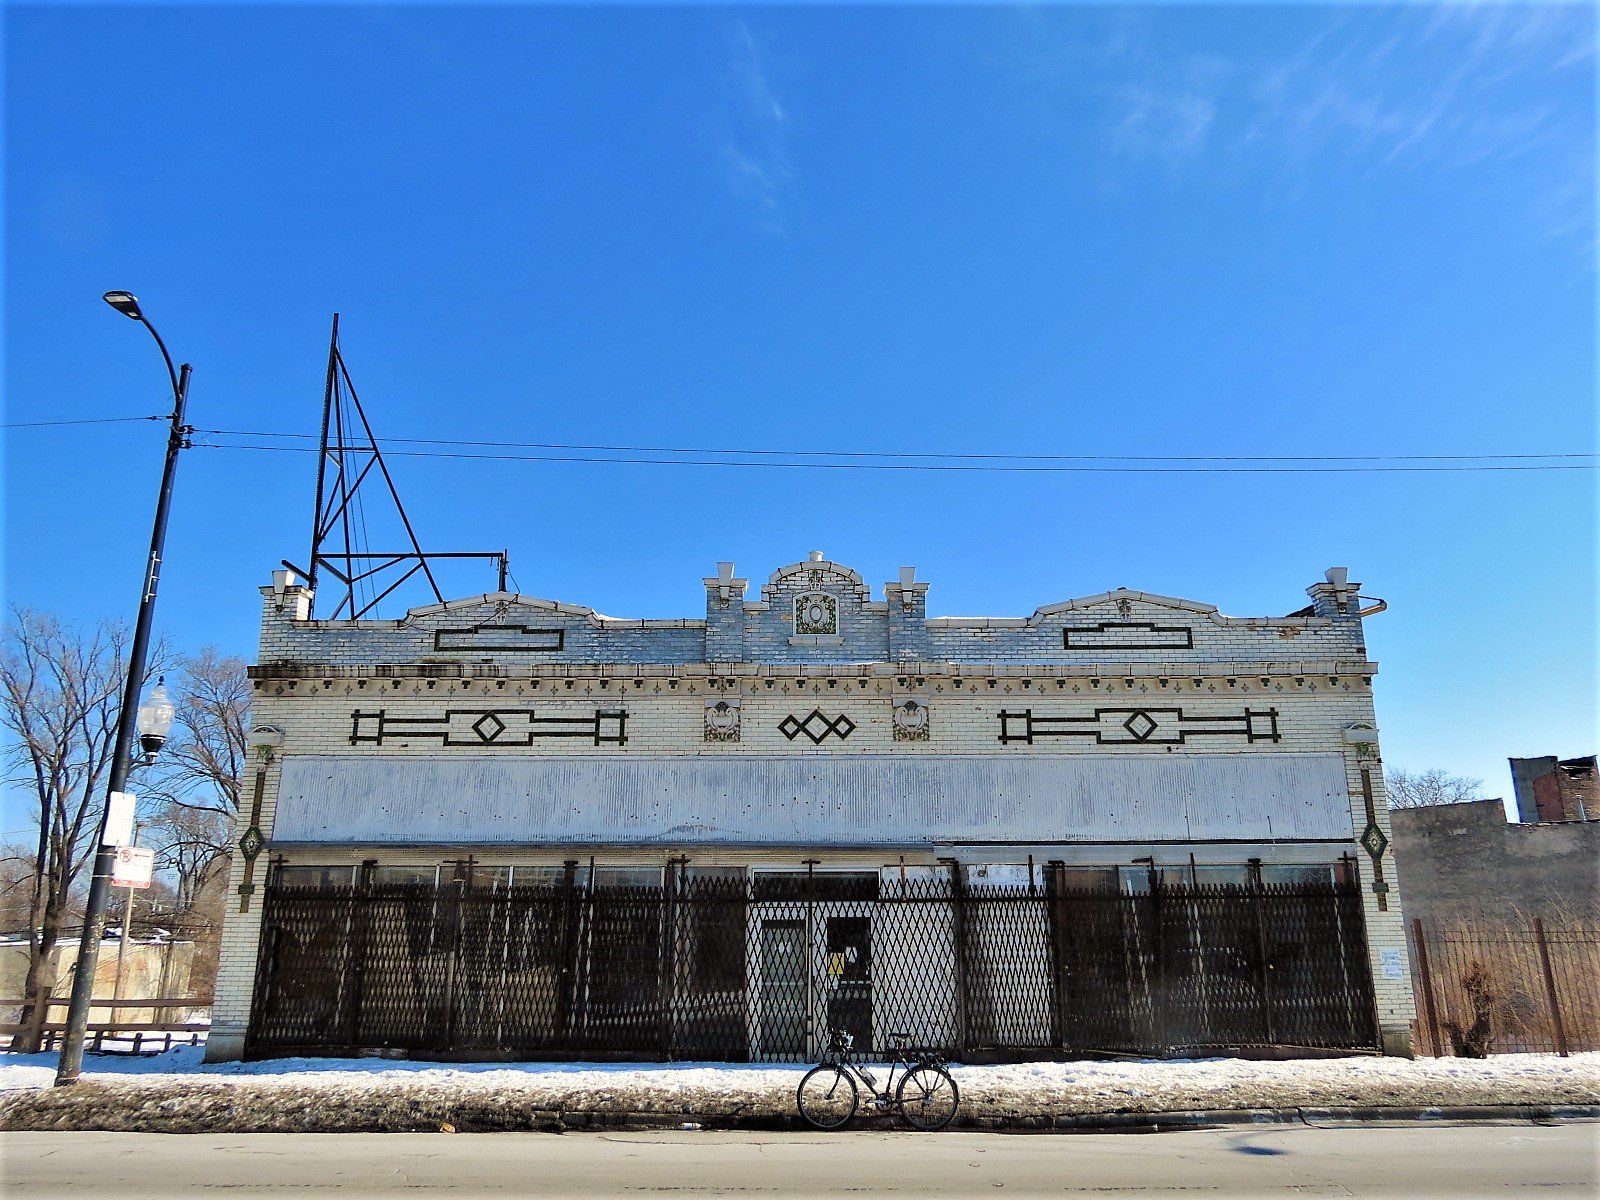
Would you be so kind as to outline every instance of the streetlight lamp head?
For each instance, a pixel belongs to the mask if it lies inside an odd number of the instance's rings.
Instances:
[[[125,291],[108,291],[102,298],[115,309],[131,319],[143,321],[143,317],[137,299],[132,293]]]
[[[172,726],[175,715],[175,707],[164,685],[163,676],[155,688],[149,692],[137,709],[137,727],[142,748],[148,761],[152,761],[161,748]]]

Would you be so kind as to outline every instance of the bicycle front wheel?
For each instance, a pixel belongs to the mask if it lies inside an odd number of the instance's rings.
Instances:
[[[850,1075],[838,1067],[826,1065],[815,1067],[804,1076],[797,1090],[797,1103],[800,1114],[807,1123],[820,1130],[831,1131],[844,1126],[855,1113],[858,1097],[857,1087]]]
[[[956,1083],[944,1068],[931,1064],[924,1064],[913,1068],[904,1076],[897,1090],[896,1100],[901,1113],[908,1123],[919,1130],[934,1131],[944,1128],[953,1120],[959,1104],[959,1094]]]

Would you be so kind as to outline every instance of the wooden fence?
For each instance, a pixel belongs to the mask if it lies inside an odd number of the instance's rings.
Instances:
[[[107,1054],[155,1054],[183,1045],[200,1045],[210,1028],[209,1013],[212,997],[162,998],[94,999],[92,1009],[132,1010],[127,1019],[92,1021],[86,1027],[85,1049],[91,1052]],[[52,1052],[58,1048],[68,1023],[63,1019],[45,1021],[41,1051]],[[18,1023],[2,1023],[0,1027],[0,1037],[12,1038],[26,1027]],[[0,1011],[23,1007],[26,1001],[19,999],[0,999]],[[65,1010],[70,1002],[67,997],[48,999],[49,1008]],[[208,1012],[205,1020],[177,1020],[171,1014],[182,1013],[192,1017],[201,1010]],[[139,1010],[148,1010],[147,1019],[133,1020]]]

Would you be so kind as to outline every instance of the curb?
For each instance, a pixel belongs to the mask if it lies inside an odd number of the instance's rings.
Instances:
[[[1486,1105],[1470,1106],[1226,1109],[1145,1113],[1025,1114],[958,1116],[948,1131],[1045,1134],[1094,1133],[1152,1133],[1240,1127],[1282,1126],[1335,1127],[1346,1125],[1380,1123],[1428,1125],[1457,1123],[1548,1124],[1600,1121],[1600,1105]],[[528,1131],[554,1133],[627,1129],[817,1133],[796,1114],[721,1115],[712,1113],[608,1112],[550,1110],[538,1113]],[[853,1119],[848,1132],[909,1131],[893,1116],[870,1116]]]
[[[1486,1105],[1478,1106],[1308,1108],[1278,1108],[1072,1114],[1055,1115],[1015,1113],[958,1117],[950,1130],[964,1132],[1053,1133],[1152,1133],[1221,1128],[1290,1125],[1321,1127],[1376,1123],[1412,1124],[1483,1123],[1543,1124],[1600,1121],[1600,1105]],[[588,1114],[597,1125],[633,1121],[642,1127],[671,1128],[812,1131],[796,1114],[768,1117],[720,1118],[707,1114],[689,1122],[656,1114]],[[900,1128],[891,1116],[852,1122],[855,1131]],[[564,1114],[568,1128],[582,1128],[583,1114]]]
[[[166,1133],[367,1132],[525,1133],[616,1132],[627,1130],[817,1133],[793,1112],[736,1112],[572,1110],[557,1108],[500,1109],[440,1101],[406,1103],[389,1111],[344,1112],[342,1120],[317,1120],[306,1114],[252,1113],[246,1104],[207,1119],[171,1100],[124,1105],[79,1107],[75,1098],[89,1095],[75,1091],[68,1095],[46,1090],[28,1102],[6,1104],[0,1128],[9,1131],[104,1131]],[[1600,1121],[1600,1105],[1504,1105],[1307,1107],[1067,1114],[1007,1112],[960,1115],[949,1131],[1016,1134],[1147,1133],[1283,1126],[1322,1128],[1378,1123],[1405,1125],[1467,1123],[1543,1125]],[[891,1115],[858,1117],[849,1128],[856,1132],[908,1131]]]
[[[1323,1127],[1368,1123],[1433,1124],[1470,1122],[1543,1124],[1600,1120],[1600,1105],[1485,1105],[1477,1106],[1315,1108],[1307,1107],[1217,1110],[1153,1113],[1105,1113],[1055,1117],[1050,1128],[1056,1132],[1157,1132],[1245,1126],[1296,1125]],[[1023,1130],[1034,1128],[1038,1118],[1023,1118],[1009,1128]]]

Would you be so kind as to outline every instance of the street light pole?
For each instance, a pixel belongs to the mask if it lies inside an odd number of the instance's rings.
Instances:
[[[119,716],[105,808],[99,825],[93,870],[55,1086],[73,1085],[78,1081],[115,856],[115,847],[106,843],[113,794],[123,792],[130,768],[163,553],[170,502],[178,456],[193,429],[183,424],[191,369],[187,362],[176,372],[163,341],[141,312],[136,298],[127,292],[114,291],[104,294],[107,304],[140,323],[153,335],[164,359],[173,388],[174,407],[137,621],[128,659],[125,688]]]

